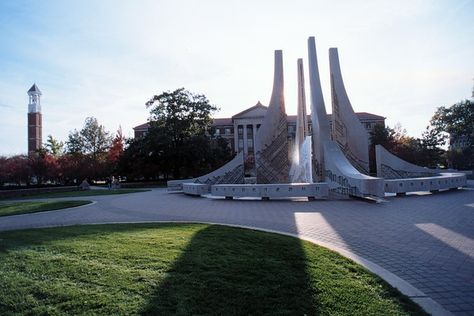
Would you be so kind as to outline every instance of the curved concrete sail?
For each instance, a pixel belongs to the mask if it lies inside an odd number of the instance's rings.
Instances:
[[[330,140],[330,134],[329,123],[327,116],[320,80],[315,43],[315,37],[308,37],[308,57],[310,84],[311,106],[312,134],[313,152],[313,181],[324,181],[324,152],[323,143]]]
[[[384,179],[372,177],[361,173],[356,169],[352,165],[348,160],[337,143],[333,141],[326,141],[324,144],[325,161],[326,171],[326,181],[329,185],[330,196],[334,198],[339,197],[343,198],[348,196],[365,197],[373,197],[384,198]]]
[[[381,145],[376,145],[375,148],[376,154],[377,176],[382,177],[386,179],[400,179],[407,178],[428,177],[440,174],[441,170],[435,169],[431,169],[419,166],[408,162],[394,155],[387,150]]]
[[[305,87],[303,65],[303,59],[299,58],[297,61],[297,65],[298,73],[297,71],[298,79],[298,99],[297,110],[296,133],[295,142],[296,148],[300,149],[302,145],[306,138],[309,134],[308,127],[307,113],[306,108],[306,104]]]
[[[287,116],[285,111],[284,90],[283,67],[282,50],[275,50],[274,81],[272,95],[266,114],[260,128],[257,133],[256,138],[256,163],[257,183],[289,183],[289,156],[288,147]]]
[[[366,130],[360,122],[355,113],[346,92],[341,72],[337,48],[330,48],[329,52],[332,101],[332,139],[337,142],[346,156],[354,167],[361,172],[365,174],[369,174],[369,136]]]
[[[306,102],[304,81],[303,62],[301,58],[297,60],[298,95],[296,129],[295,142],[293,150],[292,164],[290,170],[290,179],[292,183],[301,183],[303,182],[312,183],[312,170],[311,161],[312,163],[311,154],[311,137],[309,136],[308,123],[306,108]]]
[[[183,190],[183,184],[186,183],[205,184],[209,185],[226,183],[225,184],[244,184],[244,155],[243,151],[236,155],[233,159],[221,167],[205,175],[195,178],[189,179],[175,180],[171,180],[167,182],[168,191],[179,191]]]

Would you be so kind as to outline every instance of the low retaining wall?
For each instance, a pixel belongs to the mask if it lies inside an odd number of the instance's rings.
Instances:
[[[404,194],[409,192],[424,191],[434,191],[458,188],[467,185],[466,175],[461,173],[443,173],[439,176],[416,178],[395,179],[385,180],[384,185],[385,192],[390,193]]]
[[[304,197],[313,198],[327,198],[329,190],[327,183],[295,183],[291,184],[252,184],[234,185],[220,184],[211,186],[211,195],[216,196],[223,196],[227,198],[242,197],[259,197],[264,199],[279,198]]]
[[[79,186],[67,186],[63,187],[52,187],[24,189],[14,190],[0,190],[0,199],[11,198],[22,197],[27,196],[44,193],[61,192],[75,191],[79,190]]]
[[[185,183],[182,186],[183,193],[189,195],[199,196],[210,193],[210,185],[206,184],[194,183]]]

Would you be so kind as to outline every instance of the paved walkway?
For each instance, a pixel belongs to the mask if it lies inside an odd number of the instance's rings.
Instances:
[[[157,189],[147,192],[122,195],[83,197],[98,202],[92,205],[73,209],[6,217],[0,217],[0,230],[5,230],[62,225],[119,222],[184,221],[210,222],[254,227],[297,235],[356,255],[369,260],[413,285],[427,296],[455,314],[464,315],[474,315],[474,184],[471,180],[469,187],[458,191],[445,192],[440,194],[388,198],[387,203],[373,204],[358,200],[301,202],[295,201],[235,201],[206,199],[168,193],[163,189]]]

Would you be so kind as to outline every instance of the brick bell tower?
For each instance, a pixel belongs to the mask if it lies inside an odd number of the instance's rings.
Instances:
[[[27,92],[29,97],[28,112],[28,154],[34,153],[37,150],[41,148],[42,142],[42,119],[40,97],[42,94],[35,83]]]

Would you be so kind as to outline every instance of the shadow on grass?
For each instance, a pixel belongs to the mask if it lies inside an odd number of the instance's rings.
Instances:
[[[209,226],[197,232],[187,246],[180,257],[169,271],[167,276],[152,295],[141,315],[168,315],[172,314],[185,315],[206,314],[223,315],[236,314],[240,315],[285,314],[301,315],[318,313],[315,296],[310,279],[306,272],[306,258],[300,240],[277,235],[219,226]]]

